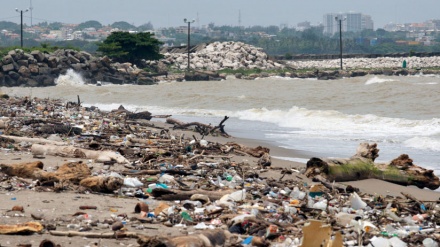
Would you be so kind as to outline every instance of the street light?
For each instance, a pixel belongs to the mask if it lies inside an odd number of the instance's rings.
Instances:
[[[187,45],[188,61],[187,69],[189,72],[190,68],[190,24],[195,22],[195,20],[190,21],[185,18],[184,19],[183,21],[188,24],[188,40]]]
[[[342,54],[342,49],[343,51],[342,46],[342,21],[345,21],[346,19],[346,17],[342,18],[342,19],[337,16],[335,18],[336,21],[339,21],[339,26],[340,42],[340,67],[341,71],[343,69]]]
[[[15,12],[19,12],[21,16],[21,47],[23,47],[23,12],[25,12],[29,11],[29,9],[23,10],[19,10],[18,8],[14,9],[17,11]]]

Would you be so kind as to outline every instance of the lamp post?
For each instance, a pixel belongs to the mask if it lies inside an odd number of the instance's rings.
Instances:
[[[345,21],[346,20],[345,16],[344,18],[341,18],[337,16],[336,15],[335,20],[339,22],[339,26],[340,42],[340,67],[341,71],[343,69],[342,54],[342,49],[343,51],[342,44],[342,21]]]
[[[195,20],[194,19],[190,21],[185,18],[184,18],[183,22],[187,23],[188,27],[188,39],[187,46],[188,62],[187,69],[189,72],[190,68],[190,24],[195,22]]]
[[[18,8],[14,9],[17,11],[15,12],[19,12],[21,17],[21,37],[20,35],[21,39],[21,47],[23,47],[23,12],[25,12],[29,11],[29,9],[23,10],[19,10]]]

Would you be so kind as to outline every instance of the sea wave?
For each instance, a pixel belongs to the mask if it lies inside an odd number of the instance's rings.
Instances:
[[[57,78],[55,79],[55,83],[56,85],[71,86],[81,86],[86,84],[83,78],[80,74],[76,72],[72,69],[68,69],[65,75],[61,75]]]
[[[349,138],[358,137],[362,138],[366,136],[380,140],[385,139],[389,139],[396,136],[432,136],[440,133],[440,118],[420,120],[383,117],[372,114],[361,115],[359,114],[351,115],[332,110],[311,110],[294,106],[287,110],[272,110],[265,108],[256,108],[239,111],[204,109],[194,109],[178,108],[155,106],[147,106],[131,105],[127,105],[123,105],[126,109],[134,112],[147,111],[160,115],[166,114],[199,117],[222,117],[226,116],[233,117],[243,120],[255,121],[271,123],[284,128],[289,128],[293,131],[304,134],[311,135],[322,135],[344,137]],[[120,103],[114,103],[110,104],[93,104],[103,110],[108,111],[119,108]]]
[[[427,149],[435,151],[440,151],[440,140],[431,138],[429,137],[421,137],[417,136],[407,140],[404,143],[405,146],[418,149],[425,150]]]
[[[397,80],[389,79],[380,78],[376,76],[375,77],[368,79],[365,83],[365,85],[379,84],[381,83],[390,82],[394,82]]]
[[[440,132],[440,119],[416,120],[382,117],[371,114],[363,115],[350,115],[335,111],[329,110],[325,111],[319,110],[310,110],[303,108],[293,107],[287,111],[279,110],[269,110],[265,108],[257,109],[253,109],[242,111],[235,113],[236,117],[244,120],[261,121],[270,122],[283,127],[295,128],[312,132],[319,134],[336,135],[346,134],[351,136],[354,135],[370,135],[375,134],[376,136],[403,135],[408,135],[415,134],[425,136],[436,134]]]

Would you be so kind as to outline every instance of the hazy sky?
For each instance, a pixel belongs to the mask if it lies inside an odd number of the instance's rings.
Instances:
[[[264,26],[285,24],[292,27],[303,21],[309,21],[314,25],[322,22],[324,13],[332,13],[347,12],[351,11],[371,15],[376,28],[381,28],[388,23],[400,23],[421,22],[431,19],[440,19],[440,0],[158,0],[154,1],[150,0],[32,0],[33,6],[33,24],[44,21],[52,22],[79,23],[89,20],[96,20],[105,25],[118,21],[126,21],[137,26],[149,22],[156,28],[183,25],[183,18],[199,20],[193,25],[205,25],[213,22],[216,26],[227,25],[235,26],[239,24],[239,12],[241,12],[241,26],[247,26],[260,25]],[[22,9],[28,8],[31,0],[0,0],[0,21],[20,22],[20,14],[15,12],[15,8]],[[30,11],[24,14],[24,22],[30,25]]]

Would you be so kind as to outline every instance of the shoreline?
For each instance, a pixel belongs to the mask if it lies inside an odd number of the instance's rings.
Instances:
[[[101,224],[107,220],[111,224],[118,220],[126,222],[125,228],[145,235],[169,237],[185,235],[189,233],[198,233],[193,224],[183,227],[176,227],[178,222],[173,222],[174,226],[169,227],[162,223],[142,223],[138,222],[140,216],[132,211],[138,202],[146,202],[151,211],[164,201],[150,196],[146,200],[123,194],[121,188],[118,194],[112,193],[108,194],[76,191],[67,187],[57,192],[51,187],[36,186],[33,179],[8,177],[5,181],[13,188],[6,191],[6,184],[0,185],[0,197],[4,203],[1,210],[3,213],[2,224],[15,224],[34,220],[36,214],[44,214],[42,222],[46,225],[55,224],[60,231],[78,231],[83,227],[90,227],[93,232],[111,232],[109,226],[101,228],[97,225],[91,227],[84,223],[88,220],[97,220]],[[243,187],[250,192],[257,192],[260,187],[278,193],[287,186],[299,186],[303,190],[317,184],[299,172],[306,167],[304,163],[280,159],[272,157],[270,166],[263,169],[257,165],[259,158],[247,155],[242,151],[235,153],[227,153],[231,162],[219,172],[214,172],[208,177],[201,177],[192,183],[196,185],[219,177],[231,168],[251,166],[249,171],[263,181],[258,183],[253,180],[247,182],[251,187]],[[43,161],[45,170],[53,171],[65,163],[83,161],[95,174],[107,174],[111,171],[121,173],[129,171],[139,158],[133,159],[129,163],[121,164],[114,162],[101,163],[91,158],[67,158],[47,154],[35,155],[27,147],[20,151],[11,151],[7,145],[0,152],[0,164],[12,165],[32,161]],[[440,199],[440,192],[401,186],[377,180],[367,180],[339,183],[345,185],[350,184],[360,189],[360,193],[367,201],[370,195],[394,196],[403,199],[402,192],[409,194],[418,200],[436,202]],[[63,246],[83,246],[95,243],[111,247],[130,244],[135,245],[136,239],[98,239],[78,237],[57,237],[46,233],[23,236],[17,235],[0,235],[0,240],[8,241],[7,246],[13,246],[27,242],[37,244],[44,239],[49,239]],[[204,138],[213,146],[191,154],[196,157],[206,151],[208,156],[220,156],[213,151],[216,143],[224,144],[231,142],[251,148],[261,146],[270,149],[270,156],[302,158],[312,158],[298,150],[287,149],[276,146],[273,142],[234,137],[229,138],[208,135]],[[183,136],[190,139],[194,136],[200,139],[200,134],[194,131],[173,129],[171,124],[153,120],[154,121],[134,121],[131,131],[140,136],[147,133],[154,133],[153,144],[160,144],[161,135],[174,136],[176,141]],[[104,128],[111,128],[117,126],[124,121],[117,111],[111,116],[118,121],[111,121],[109,111],[91,121],[96,128],[98,123],[105,124]],[[111,140],[102,147],[119,152],[124,152],[124,146],[121,141],[113,141],[124,136],[116,131],[109,131],[105,136]],[[172,138],[164,139],[162,145],[153,145],[148,138],[147,147],[140,146],[142,150],[154,149],[153,153],[157,154],[172,142]],[[169,163],[174,166],[184,163],[187,153],[174,157],[163,157],[164,167]],[[254,201],[249,199],[249,203],[258,203],[263,200],[269,205],[284,202],[280,197],[264,196]],[[309,219],[317,218],[324,221],[329,217],[322,218],[311,208],[303,207],[304,214],[312,212]],[[85,145],[77,135],[60,141]],[[144,176],[142,190],[147,190],[148,179],[158,178],[160,176]],[[19,204],[24,207],[24,212],[12,212],[8,210]],[[69,117],[68,121],[77,122],[90,120],[90,118]],[[97,210],[82,210],[78,207],[86,205],[97,206]],[[181,200],[165,201],[169,206],[175,204],[181,207]],[[270,217],[276,217],[263,207],[260,212]],[[228,190],[219,186],[209,194]],[[338,195],[326,191],[324,195],[329,198]],[[301,236],[301,229],[298,224],[295,236]],[[84,124],[84,128],[91,131],[92,127]],[[44,115],[44,111],[41,109],[36,112]],[[342,198],[348,199],[348,194],[343,194]],[[28,133],[36,134],[35,129]],[[247,213],[244,207],[239,210]],[[210,158],[205,163],[214,161]],[[285,210],[281,206],[277,210]],[[128,188],[128,192],[135,190]],[[136,151],[139,147],[134,145]],[[36,187],[41,187],[37,192]],[[228,226],[223,222],[223,227]],[[299,217],[299,214],[291,217]]]

